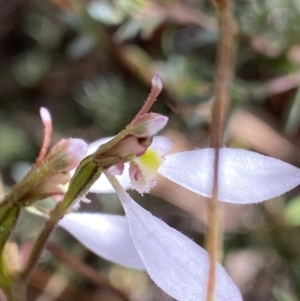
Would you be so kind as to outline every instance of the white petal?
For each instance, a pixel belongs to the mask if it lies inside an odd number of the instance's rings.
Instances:
[[[172,146],[172,142],[169,138],[162,136],[154,136],[153,139],[151,146],[154,149],[161,151],[162,155],[166,155],[168,151],[169,151]]]
[[[127,267],[138,269],[144,269],[144,266],[133,244],[126,218],[123,216],[95,213],[69,213],[58,224],[65,229],[83,244],[88,249],[97,255],[111,261]]]
[[[97,181],[93,184],[89,191],[89,192],[98,193],[108,194],[111,193],[115,193],[115,191],[108,180],[107,179],[104,174],[101,174],[101,175]],[[125,163],[124,166],[124,170],[122,174],[121,175],[117,175],[116,177],[124,189],[129,189],[132,187],[131,182],[129,176],[129,163]]]
[[[300,184],[300,169],[289,164],[274,158],[265,156],[254,152],[245,150],[228,148],[221,148],[220,153],[219,178],[219,200],[227,202],[244,204],[260,202],[280,195],[292,189]],[[162,175],[174,182],[196,193],[209,197],[212,195],[213,179],[214,149],[203,149],[173,154],[166,157],[158,172]]]
[[[202,301],[206,300],[206,294],[208,267],[208,253],[192,241],[182,234],[169,226],[138,205],[128,194],[117,189],[119,197],[124,207],[132,237],[135,246],[145,266],[148,273],[154,282],[162,289],[171,296],[180,301]],[[227,274],[222,266],[218,264],[217,269],[216,301],[242,301],[241,295],[238,289]]]
[[[90,192],[97,193],[115,193],[115,191],[112,187],[110,183],[104,175],[101,175],[99,179],[95,182],[93,186],[91,187]],[[170,139],[162,136],[154,136],[151,146],[152,147],[161,151],[163,155],[166,154],[171,147],[172,143]],[[116,177],[124,189],[128,189],[132,188],[131,182],[129,176],[129,163],[124,163],[124,170],[122,175]],[[114,137],[106,137],[108,138],[103,138],[89,145],[88,154],[91,154],[97,150],[100,145],[107,142]]]

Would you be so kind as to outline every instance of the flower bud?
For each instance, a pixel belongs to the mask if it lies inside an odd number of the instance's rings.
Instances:
[[[56,160],[60,168],[59,172],[65,171],[69,171],[77,167],[78,163],[87,155],[88,146],[86,142],[80,139],[74,139],[70,138],[68,139],[62,139],[50,150],[49,154],[45,157],[45,161],[52,161]]]
[[[105,152],[103,152],[101,147],[97,150],[94,156],[96,164],[100,167],[106,169],[121,162],[122,163],[127,162],[125,161],[130,161],[136,157],[143,155],[151,144],[153,137],[147,137],[143,138],[130,135],[128,135],[114,145]]]
[[[146,152],[147,148],[151,145],[152,139],[152,137],[139,138],[134,136],[128,136],[120,142],[108,152],[111,155],[117,155],[121,157],[121,158],[125,158],[131,155],[138,156],[140,156]]]
[[[168,120],[166,116],[154,113],[147,113],[135,119],[120,133],[109,141],[99,146],[94,155],[95,162],[100,168],[107,169],[121,162],[124,163],[132,160],[143,155],[151,144],[153,139],[153,136],[165,126]]]
[[[168,117],[165,116],[160,114],[154,113],[147,113],[134,120],[127,128],[130,132],[133,135],[139,137],[146,137],[153,136],[159,132],[160,130],[164,128],[168,121]]]

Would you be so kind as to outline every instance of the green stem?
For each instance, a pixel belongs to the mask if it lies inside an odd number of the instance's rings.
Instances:
[[[0,209],[8,203],[11,203],[15,205],[24,206],[28,206],[27,200],[31,193],[40,185],[46,182],[50,178],[56,174],[64,171],[66,166],[66,158],[65,160],[66,155],[62,152],[61,158],[57,156],[48,161],[46,161],[33,169],[32,169],[22,181],[14,185],[12,189],[10,194],[7,195],[0,205]]]
[[[68,191],[66,193],[63,200],[59,203],[58,203],[54,209],[50,214],[49,218],[46,222],[44,227],[40,233],[34,245],[31,253],[27,263],[24,269],[21,274],[21,278],[25,280],[27,279],[32,270],[35,266],[41,253],[42,252],[49,237],[61,218],[68,212],[70,207],[78,200],[87,193],[89,189],[102,173],[102,169],[98,167],[96,163],[94,163],[94,157],[95,156],[91,155],[82,160],[76,170],[74,175],[71,180]]]
[[[59,203],[51,213],[49,218],[45,224],[44,228],[42,230],[37,238],[36,242],[33,248],[27,263],[24,269],[21,274],[21,279],[26,280],[36,264],[40,255],[44,248],[46,243],[52,232],[62,216],[60,213],[60,205]]]

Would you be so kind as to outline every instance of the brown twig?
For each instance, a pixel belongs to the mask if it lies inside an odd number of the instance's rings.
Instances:
[[[206,241],[207,249],[209,253],[209,270],[208,274],[207,301],[214,301],[214,292],[216,281],[216,262],[220,259],[221,249],[220,211],[218,196],[219,176],[218,178],[219,162],[219,150],[223,143],[223,136],[226,116],[230,98],[230,88],[233,70],[234,52],[234,44],[236,32],[235,24],[233,20],[231,4],[231,0],[213,0],[218,14],[219,22],[220,38],[218,46],[218,52],[215,81],[215,98],[213,106],[212,115],[211,140],[210,144],[215,150],[214,173],[214,180],[212,198],[208,203],[208,227]]]

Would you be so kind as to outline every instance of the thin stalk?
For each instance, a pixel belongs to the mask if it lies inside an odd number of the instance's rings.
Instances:
[[[26,280],[35,266],[41,253],[45,246],[52,232],[59,221],[62,215],[61,216],[60,206],[60,202],[51,213],[49,218],[46,222],[44,227],[37,238],[37,239],[26,265],[20,276],[21,279]]]
[[[209,253],[209,266],[207,292],[207,301],[213,301],[216,281],[216,264],[220,259],[222,252],[222,239],[220,221],[220,207],[218,199],[219,175],[218,177],[219,165],[219,150],[223,145],[223,136],[227,112],[230,100],[230,87],[232,79],[234,64],[235,41],[236,29],[232,13],[231,0],[212,0],[215,5],[219,20],[219,25],[220,39],[218,45],[217,62],[215,80],[215,96],[212,113],[212,121],[210,146],[215,149],[214,172],[214,181],[212,198],[208,203],[208,226],[206,240],[206,246]]]

